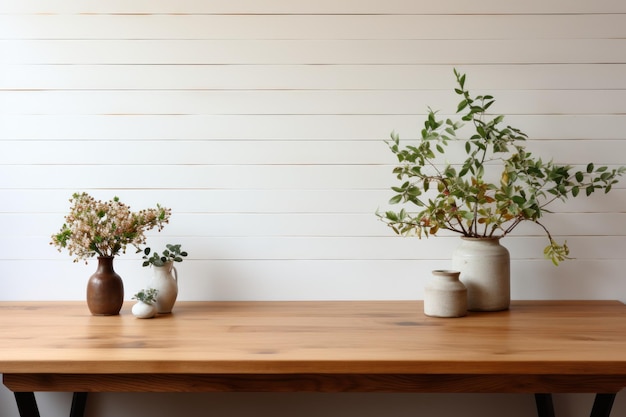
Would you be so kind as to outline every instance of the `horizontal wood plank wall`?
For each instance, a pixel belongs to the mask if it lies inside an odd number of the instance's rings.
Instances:
[[[192,255],[180,266],[182,299],[283,299],[420,298],[431,269],[446,267],[457,240],[449,233],[429,240],[399,239],[373,215],[378,208],[384,209],[391,194],[393,157],[383,142],[394,129],[407,139],[416,138],[428,105],[450,115],[455,108],[453,67],[467,73],[471,90],[495,94],[495,111],[507,114],[507,121],[530,134],[529,149],[564,164],[626,164],[626,4],[621,1],[488,1],[472,4],[458,0],[441,2],[330,0],[311,2],[269,1],[105,1],[33,0],[0,3],[0,264],[4,272],[0,282],[0,299],[83,299],[85,280],[95,266],[76,264],[48,244],[50,235],[61,226],[71,193],[85,190],[104,200],[117,195],[137,210],[160,202],[175,211],[170,225],[160,234],[150,233],[151,246],[180,241]],[[545,221],[558,239],[566,239],[576,259],[555,268],[541,257],[545,239],[540,230],[526,224],[504,242],[513,255],[513,298],[619,298],[626,301],[626,283],[622,278],[626,240],[626,182],[607,195],[557,204]],[[151,271],[140,267],[139,256],[131,252],[117,260],[117,269],[125,278],[128,298],[144,285]]]
[[[494,109],[528,134],[530,150],[567,164],[626,164],[626,3],[622,0],[573,1],[567,0],[485,1],[335,0],[298,1],[286,0],[93,0],[1,0],[0,6],[0,300],[84,299],[84,286],[95,265],[76,264],[48,244],[51,234],[61,227],[71,193],[85,190],[104,200],[117,195],[137,210],[160,202],[175,211],[171,222],[161,234],[150,233],[150,245],[181,242],[191,255],[180,267],[180,299],[419,299],[432,269],[446,267],[458,239],[448,234],[429,240],[399,239],[373,215],[391,196],[393,158],[383,142],[394,129],[407,139],[417,137],[428,105],[449,115],[455,108],[453,67],[468,73],[468,86],[477,93],[492,92],[498,101]],[[545,221],[559,240],[566,238],[576,259],[555,268],[540,256],[546,238],[535,228],[525,225],[504,242],[513,255],[513,298],[626,298],[624,249],[626,244],[626,181],[610,194],[556,205]],[[529,396],[456,397],[449,401],[420,396],[363,396],[317,397],[294,395],[277,397],[211,397],[211,412],[225,415],[320,416],[348,409],[353,416],[449,415],[521,417],[535,413]],[[88,411],[100,415],[169,415],[174,408],[189,416],[205,416],[207,404],[203,396],[171,397],[101,396],[92,397]],[[116,260],[116,269],[124,278],[128,298],[145,285],[151,270],[140,267],[139,256],[131,252]],[[588,415],[588,403],[557,396],[557,409],[573,417]],[[51,394],[39,395],[43,410],[63,416],[69,406]],[[10,392],[0,388],[0,415],[17,415]],[[625,413],[619,397],[613,414]]]

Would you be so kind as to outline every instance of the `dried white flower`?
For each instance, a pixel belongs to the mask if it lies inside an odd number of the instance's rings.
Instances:
[[[84,193],[74,193],[70,201],[73,205],[59,233],[52,235],[51,244],[57,246],[59,251],[66,248],[70,255],[75,257],[74,262],[96,256],[114,256],[121,252],[125,253],[127,246],[132,245],[139,249],[139,245],[145,244],[146,240],[144,232],[156,227],[159,232],[169,221],[171,214],[171,209],[162,207],[158,204],[156,209],[144,209],[137,212],[132,212],[129,207],[123,203],[116,197],[106,202],[96,200],[88,194]]]

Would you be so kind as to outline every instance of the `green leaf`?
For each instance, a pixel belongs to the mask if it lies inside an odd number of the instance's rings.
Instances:
[[[401,195],[397,195],[393,197],[389,200],[390,205],[391,204],[397,204],[401,202],[402,201],[402,197]]]
[[[577,173],[576,171],[575,177],[578,182],[582,182],[584,178],[584,174],[582,172],[578,171]]]
[[[589,163],[587,166],[587,173],[592,173],[594,169],[594,165],[593,163]]]
[[[385,214],[386,218],[394,222],[396,222],[398,221],[398,217],[396,213],[392,211],[387,211]]]

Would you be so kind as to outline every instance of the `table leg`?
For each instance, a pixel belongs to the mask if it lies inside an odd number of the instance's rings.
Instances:
[[[555,415],[553,403],[553,399],[551,394],[538,393],[539,394],[535,394],[535,399],[537,410],[537,417],[555,417]]]
[[[70,414],[70,417],[83,417],[87,400],[87,392],[74,392],[73,396]]]
[[[14,392],[15,397],[20,417],[40,417],[40,415],[35,397],[33,392]],[[87,399],[87,392],[78,392],[73,394],[73,396],[70,413],[70,417],[83,417]]]
[[[610,417],[611,411],[616,395],[617,394],[612,393],[610,394],[596,394],[596,395],[590,417]],[[555,417],[553,402],[551,394],[535,394],[535,397],[538,417]]]
[[[20,417],[40,417],[38,408],[35,397],[33,392],[16,392],[14,393]]]
[[[616,394],[597,394],[595,398],[591,414],[591,417],[609,417],[611,412],[612,407],[616,396]]]

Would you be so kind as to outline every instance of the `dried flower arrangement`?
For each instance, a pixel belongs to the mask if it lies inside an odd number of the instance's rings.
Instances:
[[[73,204],[60,231],[52,236],[51,244],[58,247],[58,250],[67,249],[70,255],[75,256],[74,263],[94,256],[109,257],[125,252],[128,245],[133,245],[139,250],[139,245],[146,244],[145,232],[156,227],[160,232],[169,221],[171,214],[171,209],[161,207],[158,203],[156,208],[145,209],[138,212],[132,212],[129,206],[119,201],[118,196],[106,202],[98,200],[84,192],[74,194],[69,201]]]

